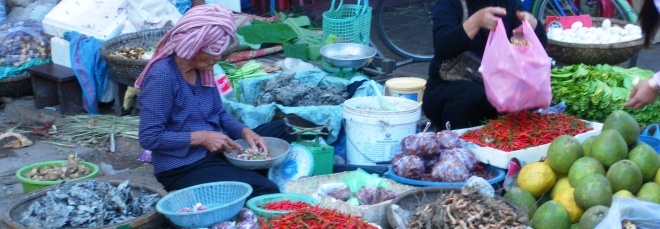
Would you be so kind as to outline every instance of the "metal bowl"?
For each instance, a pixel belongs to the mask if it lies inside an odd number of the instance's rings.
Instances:
[[[246,160],[236,159],[239,152],[238,150],[234,150],[228,153],[224,154],[229,163],[237,167],[252,170],[268,169],[272,167],[276,166],[282,163],[286,160],[289,150],[290,144],[282,139],[270,137],[263,137],[269,147],[268,151],[271,156],[271,159],[265,160]],[[246,141],[242,139],[235,141],[245,149],[251,148]]]
[[[361,68],[369,64],[377,53],[375,49],[365,45],[350,43],[339,43],[335,44],[327,45],[320,49],[320,53],[324,61],[328,64],[335,67],[342,68]]]

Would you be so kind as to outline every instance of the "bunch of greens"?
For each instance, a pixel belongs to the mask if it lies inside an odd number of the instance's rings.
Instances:
[[[623,109],[623,104],[628,101],[629,96],[636,83],[642,80],[649,78],[653,75],[652,71],[635,68],[626,69],[617,66],[605,65],[588,66],[588,65],[579,64],[553,69],[551,73],[551,81],[553,97],[553,104],[564,100],[567,105],[566,113],[591,121],[604,122],[608,114],[616,110]],[[656,101],[641,109],[635,110],[624,109],[629,113],[642,125],[646,125],[660,120],[660,101]]]

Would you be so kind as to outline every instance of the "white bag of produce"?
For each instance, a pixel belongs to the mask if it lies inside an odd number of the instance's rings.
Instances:
[[[622,221],[627,220],[631,221],[638,229],[657,228],[660,223],[660,204],[658,204],[633,198],[624,198],[615,196],[609,210],[607,215],[595,229],[618,229],[622,228]]]
[[[173,4],[167,0],[128,0],[128,6],[127,17],[133,27],[138,31],[150,29],[160,29],[167,25],[174,25],[182,16]]]

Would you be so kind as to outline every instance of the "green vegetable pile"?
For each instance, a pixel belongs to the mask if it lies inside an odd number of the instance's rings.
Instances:
[[[240,101],[241,90],[237,82],[243,79],[261,76],[268,75],[268,74],[265,70],[261,69],[262,64],[253,60],[251,60],[246,63],[240,67],[230,63],[224,62],[218,62],[218,65],[225,71],[234,91],[234,96]]]
[[[651,77],[654,73],[649,70],[645,70],[638,68],[625,69],[617,66],[605,65],[590,66],[582,64],[553,69],[551,73],[551,81],[553,97],[553,104],[563,101],[567,104],[566,113],[570,114],[583,119],[598,122],[603,122],[611,112],[622,109],[629,113],[642,125],[650,124],[660,120],[660,102],[656,101],[641,109],[635,110],[623,109],[623,105],[627,101],[635,83]]]

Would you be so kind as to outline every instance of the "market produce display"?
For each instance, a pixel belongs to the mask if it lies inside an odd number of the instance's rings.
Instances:
[[[239,152],[237,156],[237,159],[246,160],[266,160],[271,159],[270,153],[264,152],[256,148],[249,148]]]
[[[349,95],[345,88],[337,87],[331,87],[311,85],[299,82],[295,77],[295,73],[285,72],[269,80],[262,82],[261,85],[262,90],[254,105],[259,106],[259,105],[276,103],[281,105],[294,107],[307,106],[336,105],[342,104],[349,96]]]
[[[377,227],[363,220],[356,216],[347,215],[336,210],[326,209],[314,206],[311,207],[299,209],[295,211],[274,219],[270,220],[259,219],[261,228],[275,228],[279,229],[298,228],[314,229],[337,228],[371,229],[376,229]]]
[[[131,46],[122,46],[118,50],[111,53],[110,55],[112,55],[128,59],[151,59],[152,54],[153,56],[153,51],[147,52],[141,47]]]
[[[567,106],[565,113],[575,116],[582,119],[598,122],[603,122],[609,113],[623,108],[623,104],[628,101],[629,96],[636,82],[649,78],[654,74],[652,71],[635,68],[626,69],[616,66],[605,65],[589,66],[580,64],[568,66],[561,68],[556,68],[552,70],[551,79],[553,98],[553,103],[565,102]],[[658,100],[638,110],[625,110],[638,122],[643,126],[656,122],[660,119],[660,100]]]
[[[50,38],[44,33],[40,22],[32,20],[25,20],[23,21],[7,21],[1,24],[0,25],[0,53],[0,66],[12,66],[17,67],[33,59],[44,59],[49,58],[51,54],[50,47]]]
[[[584,27],[582,21],[574,22],[569,29],[564,30],[560,28],[550,28],[547,35],[549,39],[564,42],[582,44],[609,44],[636,40],[642,38],[642,32],[641,27],[633,24],[628,24],[623,27],[617,25],[613,25],[609,19],[605,19],[602,24],[602,27]]]
[[[200,203],[196,203],[192,208],[186,207],[185,207],[178,211],[176,211],[180,213],[193,212],[202,211],[208,209],[204,205]]]
[[[471,142],[483,147],[489,147],[508,152],[550,143],[556,138],[561,135],[569,135],[573,136],[591,130],[588,124],[578,118],[561,114],[546,114],[528,111],[521,111],[523,112],[510,113],[489,121],[488,123],[481,127],[467,132],[459,137],[462,139]]]
[[[412,214],[411,218],[408,223],[407,228],[415,229],[430,228],[525,228],[528,223],[528,218],[526,212],[520,212],[502,198],[490,198],[479,193],[476,189],[468,188],[464,188],[460,193],[454,192],[443,194],[434,202],[419,206]]]
[[[328,184],[321,188],[321,194],[343,201],[351,203],[357,205],[372,205],[384,202],[392,199],[396,197],[398,193],[380,186],[376,187],[361,186],[355,193],[351,193],[350,189],[347,185],[338,183],[336,184]]]
[[[429,181],[448,182],[464,182],[472,175],[476,175],[483,176],[488,179],[494,175],[489,172],[484,172],[483,168],[478,166],[478,162],[473,152],[468,149],[461,147],[459,136],[454,131],[448,130],[444,130],[438,133],[432,133],[424,132],[408,136],[401,141],[402,148],[402,152],[396,155],[392,159],[392,169],[396,175],[412,179]]]
[[[520,207],[531,211],[536,208],[531,220],[533,228],[562,228],[575,224],[582,228],[594,228],[605,217],[614,195],[638,199],[660,204],[660,184],[655,182],[660,171],[660,159],[653,148],[642,142],[638,142],[639,124],[626,111],[616,110],[607,117],[600,135],[594,137],[587,148],[589,153],[584,154],[585,146],[569,136],[560,136],[553,141],[548,150],[548,156],[544,162],[538,162],[525,165],[519,172],[517,182],[521,190],[512,189],[504,196]],[[537,200],[531,198],[527,193],[531,194]]]
[[[280,201],[270,202],[262,206],[259,206],[267,210],[297,210],[303,208],[305,208],[311,206],[310,204],[300,201],[293,202],[290,200],[282,200],[284,201]]]
[[[158,194],[150,194],[143,190],[139,192],[133,192],[126,181],[116,187],[104,182],[90,180],[85,182],[71,183],[66,182],[58,186],[43,197],[39,198],[23,213],[21,222],[29,228],[73,228],[96,227],[124,222],[154,211],[156,203],[160,198]]]
[[[80,162],[80,158],[78,158],[73,155],[69,155],[66,162],[59,165],[54,164],[49,166],[43,167],[34,166],[29,172],[23,173],[22,176],[29,179],[39,181],[56,181],[68,179],[74,179],[86,176],[90,174],[91,170]]]
[[[231,221],[226,221],[218,223],[208,229],[259,229],[260,227],[258,221],[258,217],[254,213],[254,212],[246,208],[242,208],[239,212],[235,219]]]

